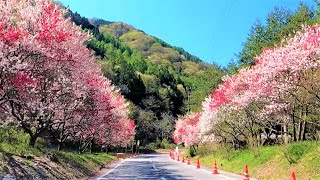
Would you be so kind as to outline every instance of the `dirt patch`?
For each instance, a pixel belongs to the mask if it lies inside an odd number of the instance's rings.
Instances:
[[[72,163],[63,161],[55,162],[51,161],[50,159],[45,156],[36,157],[36,156],[21,157],[7,153],[1,153],[0,176],[0,180],[4,177],[9,178],[21,179],[92,179],[98,175],[105,173],[108,169],[112,168],[115,163],[109,164],[111,165],[106,165],[102,166],[100,171],[96,173],[94,169],[87,170],[86,167],[75,167]],[[89,177],[93,176],[92,178]],[[99,170],[99,168],[96,169]]]

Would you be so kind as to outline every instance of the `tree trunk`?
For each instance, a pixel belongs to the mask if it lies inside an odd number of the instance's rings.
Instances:
[[[306,106],[304,111],[303,124],[303,125],[302,140],[305,141],[306,139],[306,130],[307,126],[306,128],[307,124],[306,119],[307,119],[308,111],[308,106]]]
[[[307,110],[307,109],[304,105],[302,109],[300,112],[300,120],[301,118],[299,125],[299,140],[300,140],[304,141],[305,139],[306,124]]]
[[[302,141],[305,141],[306,139],[306,122],[304,119],[303,123],[302,134]]]
[[[288,134],[287,129],[287,125],[286,123],[283,127],[284,135],[284,144],[288,144],[289,140],[288,142]]]
[[[299,120],[299,128],[298,126],[299,130],[298,137],[299,142],[302,138],[301,134],[302,136],[302,128],[303,124],[301,120]]]
[[[92,141],[91,139],[89,146],[89,154],[92,154]]]
[[[132,155],[134,151],[134,143],[132,143],[132,147],[131,151],[132,149]]]
[[[30,146],[34,147],[37,139],[38,137],[34,135],[30,135],[30,137],[29,146]]]
[[[297,141],[296,134],[296,127],[295,122],[294,109],[292,112],[292,120],[293,134],[293,140],[296,141]]]
[[[81,139],[79,142],[78,154],[81,154]]]
[[[59,140],[57,150],[60,151],[61,149],[61,144],[62,144]]]

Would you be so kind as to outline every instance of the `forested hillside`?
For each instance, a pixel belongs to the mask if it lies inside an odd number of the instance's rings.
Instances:
[[[125,98],[131,102],[131,118],[136,121],[137,129],[136,140],[143,140],[143,145],[155,140],[164,138],[171,139],[171,135],[174,127],[175,119],[189,111],[197,111],[201,110],[201,102],[220,82],[221,78],[224,74],[223,70],[216,65],[212,65],[202,62],[199,58],[188,53],[184,49],[172,46],[158,38],[149,35],[129,25],[122,22],[111,22],[100,19],[89,19],[82,17],[77,13],[69,11],[69,15],[76,24],[81,26],[86,31],[91,31],[95,37],[87,43],[88,48],[94,50],[97,61],[101,64],[102,70],[105,76],[112,80],[115,85],[121,89],[121,93]]]

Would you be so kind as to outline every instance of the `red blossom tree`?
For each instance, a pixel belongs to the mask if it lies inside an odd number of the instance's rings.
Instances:
[[[304,80],[310,78],[315,79],[309,75],[314,73],[307,73],[319,70],[320,63],[319,59],[320,51],[320,28],[317,24],[312,26],[305,27],[302,32],[298,33],[293,37],[285,41],[285,45],[270,49],[264,49],[262,54],[255,58],[256,62],[254,66],[242,69],[235,75],[225,77],[224,81],[206,100],[203,104],[203,111],[201,119],[201,134],[204,135],[212,129],[208,128],[208,124],[214,127],[215,123],[222,120],[218,118],[217,114],[221,113],[221,109],[235,110],[240,111],[245,109],[253,103],[259,103],[259,107],[263,106],[261,111],[263,116],[278,112],[286,112],[287,115],[278,116],[286,131],[286,127],[288,122],[288,115],[292,116],[294,126],[295,111],[296,107],[295,102],[299,102],[301,108],[306,109],[307,104],[303,100],[305,96],[300,92],[303,92],[319,100],[318,95],[314,90],[315,86],[312,89],[310,84],[306,85]],[[266,120],[266,117],[260,120]]]
[[[182,144],[182,143],[187,147],[198,144],[200,141],[200,133],[199,135],[200,129],[199,124],[198,124],[201,113],[190,113],[183,118],[178,119],[178,120],[176,123],[176,127],[174,132],[173,135],[174,142],[178,144]]]
[[[127,117],[127,107],[124,99],[108,79],[102,76],[101,69],[96,63],[94,58],[84,44],[89,38],[81,29],[62,16],[66,12],[50,0],[23,1],[17,0],[0,1],[0,57],[1,61],[0,68],[0,101],[2,120],[12,116],[18,125],[24,129],[30,136],[30,145],[34,146],[37,138],[46,131],[51,130],[58,132],[58,140],[59,144],[68,139],[80,141],[87,145],[95,141],[100,144],[107,143],[106,138],[112,138],[107,136],[106,132],[109,127],[122,127],[115,130],[116,134],[123,135],[116,141],[109,141],[110,144],[119,143],[125,144],[134,134],[134,125]]]

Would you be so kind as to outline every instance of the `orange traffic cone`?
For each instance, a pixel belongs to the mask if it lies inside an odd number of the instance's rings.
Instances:
[[[198,158],[197,163],[197,167],[199,170],[200,166],[200,160]]]
[[[216,160],[214,161],[213,174],[219,174],[218,171],[217,167]]]
[[[190,157],[188,155],[188,160],[187,164],[190,165]]]
[[[184,157],[182,157],[182,163],[186,162],[184,161]]]
[[[248,166],[246,163],[244,170],[244,179],[242,180],[249,180],[248,170]]]
[[[291,176],[291,180],[296,180],[296,176],[294,171],[292,171]]]

